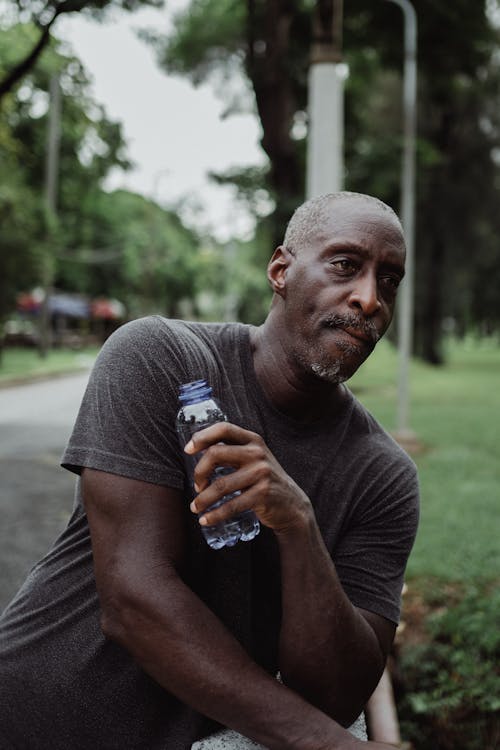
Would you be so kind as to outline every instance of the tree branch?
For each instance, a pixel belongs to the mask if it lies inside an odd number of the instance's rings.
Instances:
[[[16,83],[24,77],[36,62],[41,53],[48,43],[50,38],[50,29],[58,17],[64,13],[79,12],[88,5],[88,0],[63,0],[63,2],[59,3],[54,10],[54,14],[48,23],[40,26],[41,32],[40,38],[33,48],[0,82],[0,100],[8,93],[12,90]]]
[[[11,91],[15,84],[22,79],[32,67],[47,44],[50,38],[50,29],[59,14],[57,10],[49,23],[42,27],[41,35],[38,41],[31,51],[0,81],[0,100]]]

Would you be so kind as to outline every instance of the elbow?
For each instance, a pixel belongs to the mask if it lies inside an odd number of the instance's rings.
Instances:
[[[127,650],[139,661],[147,656],[160,629],[165,639],[178,637],[178,624],[172,614],[176,607],[165,608],[164,604],[167,600],[172,603],[179,600],[178,578],[165,572],[160,591],[157,581],[153,584],[143,577],[139,578],[133,575],[119,577],[115,576],[99,589],[100,611],[100,629],[105,637],[116,642]]]
[[[114,596],[109,596],[101,599],[100,626],[102,632],[105,637],[126,646],[128,641],[127,634],[131,628],[132,613],[130,604],[126,604],[122,597]]]
[[[101,583],[99,590],[100,610],[100,628],[105,637],[118,643],[131,652],[136,651],[141,634],[148,630],[148,622],[154,618],[154,610],[148,588],[143,581],[138,581],[132,575],[127,576],[114,576],[108,580]]]

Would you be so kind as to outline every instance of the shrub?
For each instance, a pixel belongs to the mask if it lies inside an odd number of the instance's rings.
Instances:
[[[470,590],[459,604],[448,609],[440,609],[428,618],[426,628],[429,640],[422,644],[405,647],[401,654],[401,671],[404,676],[405,690],[399,706],[402,734],[421,750],[497,750],[500,745],[500,588],[488,590]]]

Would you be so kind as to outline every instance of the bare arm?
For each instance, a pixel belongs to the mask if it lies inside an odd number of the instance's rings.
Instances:
[[[377,615],[353,607],[344,592],[315,522],[306,525],[286,534],[278,534],[282,566],[282,597],[283,619],[280,642],[280,665],[285,682],[314,704],[346,726],[352,723],[362,710],[379,681],[394,634],[395,626]]]
[[[102,611],[102,627],[105,634],[125,647],[139,664],[163,687],[200,712],[272,749],[329,750],[353,750],[364,747],[340,726],[294,691],[280,684],[252,661],[238,643],[213,614],[182,581],[182,567],[185,551],[181,493],[174,490],[85,468],[82,477],[83,495],[91,532],[96,580]],[[373,748],[384,746],[370,743]]]
[[[210,524],[244,509],[253,508],[262,523],[274,530],[279,544],[281,563],[283,617],[280,638],[280,667],[284,682],[337,721],[347,726],[358,716],[379,681],[394,634],[394,625],[381,617],[355,608],[344,593],[331,559],[323,543],[310,501],[305,494],[281,468],[259,436],[232,425],[220,424],[196,434],[187,450],[191,452],[206,450],[196,470],[196,480],[200,493],[192,507],[197,512],[203,511],[222,496],[238,489],[242,491],[240,496],[205,516]],[[237,469],[234,473],[218,479],[210,486],[207,481],[216,465],[230,465]]]

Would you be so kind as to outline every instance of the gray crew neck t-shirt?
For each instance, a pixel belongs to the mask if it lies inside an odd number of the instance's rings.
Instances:
[[[124,325],[104,345],[92,373],[73,432],[63,458],[63,465],[78,474],[85,466],[183,490],[188,495],[181,451],[175,431],[178,385],[205,377],[232,422],[261,435],[281,465],[310,497],[320,529],[343,586],[352,603],[397,622],[405,564],[415,536],[418,514],[418,491],[415,468],[412,462],[345,387],[345,401],[335,420],[323,419],[304,425],[280,413],[267,400],[255,378],[248,327],[241,324],[206,324],[171,321],[155,316]],[[0,739],[5,734],[5,746],[33,750],[88,750],[91,746],[107,750],[183,750],[214,729],[214,724],[159,687],[119,645],[104,637],[99,627],[99,605],[93,573],[89,531],[77,481],[74,511],[67,527],[44,558],[34,568],[0,620]],[[190,557],[185,581],[214,612],[262,667],[274,675],[278,669],[277,648],[281,614],[279,558],[274,536],[266,527],[253,542],[214,552],[206,545],[185,499]]]

